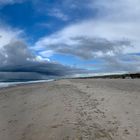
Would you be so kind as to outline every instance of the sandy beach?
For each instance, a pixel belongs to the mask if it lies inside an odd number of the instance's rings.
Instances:
[[[0,91],[0,140],[140,140],[140,79],[66,79],[46,83],[23,85],[2,89]]]

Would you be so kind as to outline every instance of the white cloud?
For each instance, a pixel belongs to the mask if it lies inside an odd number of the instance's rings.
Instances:
[[[15,56],[13,55],[14,56],[14,60],[11,59],[12,62],[16,63],[16,61],[18,61],[20,57],[18,54],[20,53],[20,56],[22,52],[18,52],[19,50],[24,52],[22,53],[25,53],[24,48],[22,51],[22,49],[20,50],[21,45],[22,47],[27,45],[27,41],[26,40],[27,38],[23,30],[18,29],[14,29],[6,25],[0,25],[0,59],[1,59],[0,61],[3,60],[3,62],[6,62],[8,55],[7,55],[7,51],[4,51],[6,50],[4,49],[9,50],[8,53],[15,54],[13,53],[17,54]],[[47,57],[51,56],[50,55],[50,53],[46,54],[49,56],[44,57],[42,57],[38,55],[40,54],[36,55],[36,59],[34,56],[35,61],[50,61]],[[30,51],[31,51],[35,52],[34,51],[28,44],[28,49],[29,47]],[[43,56],[43,52],[42,55]],[[27,58],[28,60],[28,57]]]
[[[51,9],[51,11],[49,13],[50,16],[53,16],[64,21],[67,21],[69,19],[67,15],[66,15],[59,9],[54,8],[56,9]]]
[[[22,30],[12,29],[10,27],[4,26],[0,26],[0,49],[4,46],[15,40],[21,39],[21,36],[23,32]]]
[[[123,51],[127,53],[131,52],[136,52],[140,51],[140,46],[139,48],[140,42],[140,38],[139,40],[140,34],[140,27],[139,29],[140,22],[137,23],[133,22],[119,22],[119,23],[111,21],[99,20],[91,20],[89,21],[85,21],[81,23],[78,23],[74,25],[69,26],[58,32],[48,37],[41,38],[36,44],[36,47],[46,47],[50,45],[60,43],[67,42],[67,44],[71,44],[72,45],[77,43],[76,40],[74,42],[71,38],[77,37],[81,37],[81,36],[85,37],[96,38],[104,38],[110,41],[119,40],[130,40],[133,45],[133,48],[129,46]]]
[[[20,3],[26,0],[0,0],[0,6],[2,6],[16,3]]]
[[[91,0],[93,8],[98,7],[100,15],[98,18],[94,18],[94,17],[89,20],[85,20],[79,23],[76,23],[66,27],[58,32],[55,33],[50,36],[47,36],[40,39],[36,44],[37,47],[45,47],[54,44],[61,43],[65,42],[74,44],[78,42],[74,41],[70,38],[77,37],[81,37],[81,36],[85,37],[100,38],[104,38],[111,41],[116,40],[122,40],[126,39],[131,41],[133,45],[133,48],[129,46],[123,51],[127,53],[132,52],[136,52],[140,51],[140,46],[139,48],[140,42],[140,26],[139,28],[140,22],[140,9],[139,4],[140,6],[140,1],[138,0],[123,0],[125,1],[120,0],[116,1],[110,0],[101,1],[103,0]]]
[[[122,0],[124,1],[120,0],[115,1],[113,0],[91,0],[92,2],[92,3],[91,7],[93,8],[95,7],[99,9],[101,15],[112,18],[116,20],[118,19],[118,20],[122,19],[120,20],[132,20],[129,18],[134,18],[139,17],[140,7],[139,8],[140,1],[138,0]]]

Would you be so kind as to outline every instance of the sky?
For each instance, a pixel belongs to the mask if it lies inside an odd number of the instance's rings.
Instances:
[[[30,80],[35,79],[46,79],[54,77],[85,76],[90,75],[117,73],[140,72],[140,4],[140,0],[116,0],[118,1],[110,0],[0,0],[0,80],[15,79],[26,79]]]

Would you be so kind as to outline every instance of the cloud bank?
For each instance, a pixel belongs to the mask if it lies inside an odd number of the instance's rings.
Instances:
[[[31,52],[24,43],[20,41],[15,41],[17,42],[9,42],[11,43],[4,46],[0,53],[0,79],[7,79],[5,78],[12,79],[10,78],[18,80],[19,79],[29,80],[42,79],[47,79],[51,77],[56,77],[70,76],[74,75],[78,73],[85,73],[85,70],[73,68],[68,66],[65,66],[61,64],[55,62],[51,62],[39,59],[38,57],[31,53]]]

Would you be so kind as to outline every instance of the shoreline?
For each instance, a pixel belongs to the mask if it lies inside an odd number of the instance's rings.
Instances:
[[[50,79],[48,80],[39,80],[33,81],[19,82],[0,82],[0,84],[3,83],[3,84],[7,84],[7,83],[10,85],[4,86],[2,87],[1,85],[0,90],[10,88],[19,86],[23,86],[35,84],[46,83],[54,81],[56,81],[56,79]]]
[[[112,80],[116,80],[118,79],[122,80],[126,80],[122,78],[105,78],[97,77],[99,78],[93,77],[78,77],[74,78],[69,78],[55,79],[41,80],[30,81],[22,82],[0,82],[0,84],[3,83],[4,84],[9,83],[9,85],[5,86],[2,87],[1,85],[0,90],[1,90],[14,87],[20,86],[24,86],[28,85],[26,86],[34,84],[46,83],[55,81],[64,80],[77,80],[75,79],[80,80],[85,80],[83,79],[87,80],[86,79],[92,80],[96,80],[100,79],[105,80],[110,80],[108,79]],[[136,79],[128,79],[131,80],[139,80],[139,78],[134,78]]]

